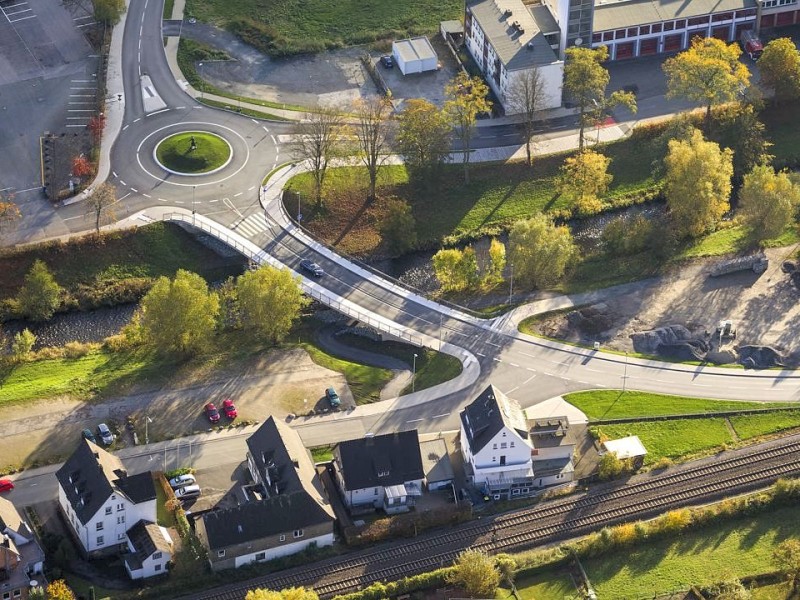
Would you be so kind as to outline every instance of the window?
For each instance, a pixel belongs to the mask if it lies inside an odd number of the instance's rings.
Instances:
[[[282,542],[284,542],[286,540],[286,536],[283,534],[282,533],[279,537],[279,541]]]
[[[602,41],[602,34],[598,33],[594,33],[592,36],[592,42],[594,43],[598,43]]]
[[[615,32],[615,39],[620,39],[624,38],[626,34],[626,30],[624,29],[620,29]]]
[[[510,442],[510,447],[513,448],[515,447],[515,442],[513,441]]]
[[[116,500],[116,495],[114,494],[111,495],[111,500]]]
[[[497,449],[498,445],[497,447],[497,443],[494,443],[493,445],[493,449]]]
[[[125,507],[124,503],[118,503],[117,506],[117,511],[122,511],[126,508]]]
[[[682,19],[680,20],[676,20],[675,23],[675,29],[682,29],[686,27],[686,20]]]
[[[496,462],[496,456],[493,456],[492,458],[492,462]]]
[[[305,532],[301,529],[300,529],[293,531],[293,537],[295,538],[299,538],[303,537],[304,533]]]
[[[262,561],[266,559],[266,553],[264,552],[260,552],[262,553],[257,553],[255,556],[255,560],[258,561]]]
[[[104,537],[102,536],[97,536],[96,541],[97,545],[103,545],[104,543]]]
[[[736,18],[739,19],[747,17],[755,16],[757,13],[757,9],[753,8],[754,9],[748,9],[736,12]]]
[[[603,41],[610,41],[614,39],[614,32],[608,31],[603,33]]]
[[[123,540],[125,540],[126,536],[126,534],[124,533],[119,533],[118,536],[118,541]]]
[[[638,33],[638,29],[635,27],[631,28],[627,28],[627,36],[630,37],[636,37]]]
[[[646,35],[650,33],[650,27],[651,26],[647,25],[645,26],[641,26],[639,29],[639,35]]]
[[[379,492],[379,488],[375,487],[377,488],[374,488],[374,495],[377,496]]]
[[[102,531],[104,528],[104,522],[101,521],[96,523],[96,531]]]
[[[671,21],[664,23],[664,31],[670,31],[674,30],[675,26],[675,22]]]
[[[155,560],[161,559],[162,557],[162,552],[159,551],[159,552],[154,553],[152,557]]]
[[[160,564],[156,564],[154,568],[154,571],[157,572],[161,571],[162,567],[162,565]]]
[[[506,442],[502,442],[501,445],[501,449],[505,449],[507,448],[507,444]]]
[[[17,589],[13,591],[13,596],[14,598],[18,598],[21,597],[21,590],[19,589]]]
[[[506,433],[505,430],[502,434],[503,437],[506,437]]]
[[[688,26],[694,26],[708,24],[709,20],[709,16],[704,16],[702,17],[696,17],[688,19]]]
[[[662,31],[662,25],[663,24],[659,23],[657,24],[653,24],[651,27],[651,32],[654,33],[658,33]]]
[[[9,600],[11,596],[10,597],[10,592],[4,592],[3,595],[3,600]]]
[[[712,22],[716,22],[729,20],[733,19],[733,14],[732,12],[728,12],[726,13],[721,13],[712,15]]]
[[[222,550],[218,550],[218,557],[221,558],[225,557],[225,551],[224,549]]]
[[[113,507],[109,506],[105,508],[105,515],[111,515],[112,513],[112,508]]]
[[[120,524],[124,524],[125,522],[125,515],[122,515],[117,517],[117,523]]]

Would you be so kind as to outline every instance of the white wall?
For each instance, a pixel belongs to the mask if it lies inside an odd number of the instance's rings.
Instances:
[[[564,63],[560,61],[547,65],[542,65],[538,67],[544,90],[541,109],[546,110],[560,107],[562,103],[562,91]],[[524,71],[510,71],[507,77],[500,81],[505,84],[501,97],[506,114],[510,115],[522,112],[522,106],[515,106],[508,101],[508,96],[518,78]]]
[[[236,557],[235,564],[236,568],[256,561],[256,554],[265,553],[265,558],[259,560],[265,561],[297,553],[302,551],[314,542],[319,547],[332,545],[334,540],[333,532],[313,538],[305,539],[287,544],[274,548],[266,549]]]
[[[168,572],[167,568],[167,564],[171,558],[171,553],[166,552],[162,552],[162,556],[155,560],[152,555],[144,560],[142,564],[142,568],[131,572],[126,562],[126,569],[131,579],[137,580],[165,574]],[[156,565],[160,565],[160,570],[156,571]]]
[[[546,460],[563,458],[565,459],[572,458],[575,448],[574,444],[566,444],[554,447],[537,448],[537,452],[535,455],[536,460]]]
[[[529,465],[531,460],[531,449],[526,440],[522,439],[516,432],[504,426],[491,441],[473,456],[473,467],[477,469],[494,468],[505,470],[501,468],[501,456],[505,456],[505,466],[522,465]],[[501,446],[506,443],[505,449]]]

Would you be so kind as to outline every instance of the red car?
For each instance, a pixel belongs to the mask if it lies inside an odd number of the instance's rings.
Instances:
[[[208,419],[212,424],[220,422],[220,415],[218,410],[213,403],[209,403],[205,405],[205,413]]]
[[[234,403],[232,399],[225,399],[222,404],[222,408],[223,412],[227,418],[232,420],[236,418],[238,414],[237,410]]]
[[[8,479],[0,479],[0,492],[4,492],[9,491],[14,489],[14,485],[12,481]]]

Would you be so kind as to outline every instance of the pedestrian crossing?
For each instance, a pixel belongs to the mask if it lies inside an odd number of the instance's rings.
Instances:
[[[231,229],[242,235],[251,238],[255,237],[261,233],[268,230],[268,225],[264,213],[259,212],[250,215],[234,224]]]

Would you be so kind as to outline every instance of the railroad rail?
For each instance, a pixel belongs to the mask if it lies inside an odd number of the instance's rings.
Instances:
[[[627,483],[604,484],[591,490],[495,517],[476,520],[450,529],[431,532],[410,540],[384,543],[371,549],[356,551],[334,558],[188,596],[198,600],[243,600],[247,590],[259,587],[279,589],[295,586],[313,587],[322,599],[357,590],[377,581],[390,581],[450,564],[461,551],[467,548],[480,548],[490,553],[519,551],[543,544],[580,536],[617,523],[651,517],[672,509],[698,504],[766,487],[779,478],[800,473],[800,435],[786,438],[673,468],[661,473],[649,473],[631,478]]]

